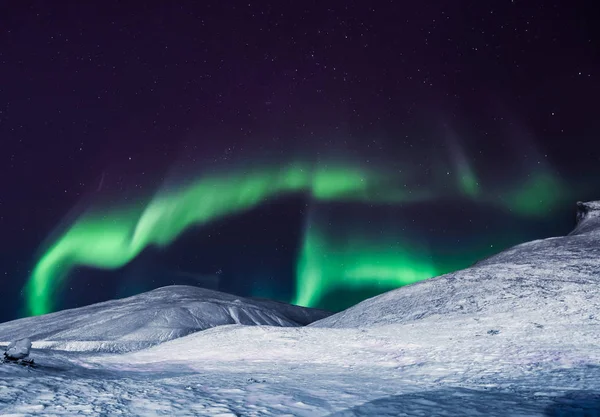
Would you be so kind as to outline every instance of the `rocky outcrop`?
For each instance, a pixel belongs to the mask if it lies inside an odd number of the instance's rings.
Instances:
[[[577,223],[576,228],[569,235],[573,235],[590,232],[594,230],[600,230],[600,201],[595,201],[591,202],[577,202],[577,210],[576,219]]]

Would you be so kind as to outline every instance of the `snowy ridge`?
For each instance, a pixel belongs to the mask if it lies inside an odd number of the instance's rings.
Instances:
[[[407,286],[366,300],[342,312],[311,324],[315,327],[355,327],[359,328],[411,322],[433,315],[450,319],[457,317],[469,318],[509,313],[521,318],[542,310],[547,320],[600,321],[600,202],[578,203],[578,224],[575,230],[567,236],[534,241],[518,245],[480,262],[473,267]]]
[[[326,316],[326,312],[273,302],[254,300],[191,286],[168,286],[131,297],[58,312],[36,317],[31,317],[0,324],[0,340],[4,342],[28,336],[35,342],[32,346],[68,350],[125,351],[142,348],[213,327],[228,324],[283,326],[300,326]]]

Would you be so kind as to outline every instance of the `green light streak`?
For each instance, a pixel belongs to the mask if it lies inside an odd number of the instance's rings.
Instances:
[[[469,165],[465,163],[466,164],[462,164],[458,167],[459,187],[462,193],[470,197],[475,197],[480,194],[479,183],[477,177],[474,172]]]
[[[30,315],[41,315],[53,310],[52,296],[74,267],[81,265],[114,270],[127,264],[149,246],[166,247],[188,228],[246,211],[268,200],[287,193],[306,192],[317,201],[348,201],[389,204],[434,200],[446,196],[442,190],[422,186],[414,189],[400,179],[381,170],[368,170],[346,164],[319,164],[294,163],[283,167],[205,177],[177,190],[159,192],[143,204],[102,214],[88,212],[81,217],[52,244],[38,261],[27,284],[27,305]],[[364,287],[386,290],[429,278],[441,272],[449,272],[446,263],[435,263],[412,244],[398,243],[382,246],[385,242],[366,239],[340,244],[309,228],[297,266],[297,292],[295,303],[314,307],[326,293],[338,288],[355,289]],[[504,192],[482,191],[475,173],[458,152],[455,166],[460,194],[472,197],[473,201],[501,206],[520,216],[542,216],[562,202],[567,194],[565,187],[556,177],[544,171],[533,175],[521,186]]]
[[[341,288],[350,289],[359,289],[363,288],[376,289],[380,292],[430,278],[436,276],[438,272],[429,258],[421,252],[415,251],[414,246],[397,243],[389,245],[382,241],[356,240],[342,244],[329,240],[314,227],[308,227],[297,268],[297,280],[295,304],[305,306],[317,306],[320,300],[330,291]]]
[[[456,133],[449,129],[446,133],[446,139],[452,164],[456,175],[456,179],[459,191],[463,194],[471,198],[478,196],[480,192],[479,181],[476,174],[467,157],[463,146],[462,146]]]
[[[550,211],[554,210],[563,202],[569,198],[569,192],[563,182],[555,176],[547,172],[539,172],[531,175],[519,186],[505,192],[495,202],[522,216],[536,217],[545,216]]]
[[[254,173],[212,177],[201,179],[178,191],[159,193],[140,209],[126,209],[101,216],[89,214],[82,217],[43,255],[34,269],[27,286],[27,299],[29,312],[35,316],[52,311],[52,293],[74,266],[81,265],[111,269],[123,267],[149,245],[166,246],[192,225],[202,225],[220,218],[250,209],[270,198],[286,193],[299,192],[310,192],[316,200],[354,200],[361,201],[368,197],[367,188],[379,188],[386,176],[348,166],[324,166],[314,167],[308,164],[292,164],[280,169],[272,169]]]

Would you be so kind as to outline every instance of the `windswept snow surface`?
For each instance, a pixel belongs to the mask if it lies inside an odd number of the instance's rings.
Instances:
[[[589,208],[572,235],[524,244],[482,262],[472,268],[375,297],[312,327],[285,327],[227,325],[192,334],[139,351],[118,354],[33,350],[32,355],[41,367],[30,370],[14,365],[0,365],[0,414],[15,415],[314,416],[600,416],[600,325],[597,306],[600,218]],[[438,286],[443,282],[449,286],[445,295]]]
[[[551,325],[542,328],[509,322],[498,334],[487,334],[493,324],[483,320],[470,323],[444,321],[426,318],[422,322],[365,329],[343,329],[222,326],[187,336],[138,352],[111,355],[70,352],[35,351],[31,354],[41,366],[29,371],[15,365],[0,365],[0,415],[103,415],[232,416],[525,416],[546,415],[592,416],[600,410],[600,353],[597,347],[597,328]]]
[[[283,326],[305,325],[330,314],[321,310],[309,309],[272,301],[250,299],[192,286],[168,286],[131,297],[58,312],[38,317],[31,317],[0,324],[0,341],[5,342],[26,337],[34,341],[34,347],[81,351],[128,351],[142,348],[216,326],[230,324]]]

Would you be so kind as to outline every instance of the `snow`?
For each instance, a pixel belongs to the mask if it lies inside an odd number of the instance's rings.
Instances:
[[[339,314],[305,327],[253,326],[229,324],[182,336],[141,350],[119,353],[93,352],[69,352],[52,349],[34,349],[31,355],[40,366],[31,370],[15,365],[0,365],[0,415],[115,415],[232,416],[582,416],[600,415],[600,324],[598,318],[598,300],[600,217],[587,213],[580,221],[575,232],[565,237],[542,240],[520,245],[461,271],[375,297]]]
[[[5,356],[10,359],[17,360],[27,358],[29,354],[32,347],[32,343],[30,339],[26,338],[15,341],[11,342],[6,349]]]
[[[589,402],[600,389],[600,352],[597,348],[597,328],[579,328],[557,325],[540,328],[519,322],[502,326],[498,335],[488,335],[489,323],[484,320],[466,326],[436,318],[427,318],[411,325],[393,325],[367,329],[289,328],[230,325],[200,332],[141,351],[118,355],[40,351],[32,353],[42,368],[26,371],[13,367],[0,367],[0,413],[16,413],[23,406],[44,406],[40,414],[82,415],[86,409],[91,415],[198,415],[289,416],[420,415],[538,415],[572,395],[579,395]]]
[[[216,326],[236,323],[248,325],[295,326],[307,324],[330,314],[321,310],[309,309],[266,300],[255,300],[191,286],[169,286],[131,297],[58,312],[38,317],[31,317],[0,324],[0,340],[7,341],[25,337],[32,338],[34,348],[48,348],[81,351],[128,351],[142,348]]]

